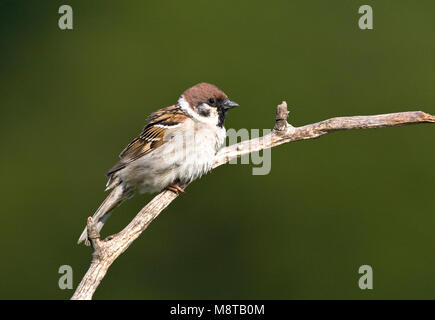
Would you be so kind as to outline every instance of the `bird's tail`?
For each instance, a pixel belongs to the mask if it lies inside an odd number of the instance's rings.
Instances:
[[[97,222],[97,227],[98,231],[100,231],[111,214],[111,211],[121,204],[125,198],[124,195],[124,189],[121,183],[115,187],[103,202],[97,210],[92,217],[94,222]],[[86,245],[90,245],[89,241],[87,237],[87,227],[85,227],[78,241],[78,245],[79,244],[84,241]]]

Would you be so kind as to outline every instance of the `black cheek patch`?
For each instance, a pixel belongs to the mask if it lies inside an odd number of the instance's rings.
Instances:
[[[209,117],[210,115],[210,111],[209,109],[205,107],[199,106],[198,109],[198,114],[204,117]]]

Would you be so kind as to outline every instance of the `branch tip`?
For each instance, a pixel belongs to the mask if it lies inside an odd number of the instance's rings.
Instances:
[[[423,112],[425,116],[425,119],[426,117],[428,122],[435,123],[435,116],[430,114],[426,113]]]
[[[275,131],[283,131],[290,125],[287,123],[287,119],[289,112],[287,108],[287,104],[286,101],[282,101],[282,103],[277,106],[276,113],[275,121],[276,121],[274,128]]]

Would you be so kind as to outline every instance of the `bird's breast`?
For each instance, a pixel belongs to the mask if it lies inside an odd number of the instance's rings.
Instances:
[[[177,163],[181,181],[190,181],[195,179],[208,172],[212,167],[217,152],[225,141],[225,129],[221,128],[210,128],[210,126],[196,126],[192,132],[191,137],[186,137],[182,147],[178,150],[183,154],[178,156],[177,155],[178,160]]]

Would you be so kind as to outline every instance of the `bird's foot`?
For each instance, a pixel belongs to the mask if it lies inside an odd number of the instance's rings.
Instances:
[[[184,189],[179,186],[176,184],[172,184],[168,186],[167,185],[166,189],[171,191],[177,194],[181,193],[185,193]]]

